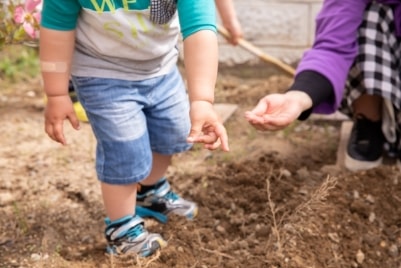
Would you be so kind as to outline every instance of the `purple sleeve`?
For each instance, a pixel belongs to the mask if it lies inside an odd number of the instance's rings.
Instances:
[[[332,113],[336,111],[341,101],[347,75],[357,53],[357,30],[363,19],[363,14],[366,6],[371,0],[325,0],[322,8],[316,19],[316,34],[314,43],[311,49],[305,52],[302,59],[297,68],[297,74],[306,71],[314,71],[326,77],[332,84],[334,91],[334,101],[323,101],[314,108],[313,112],[318,113]]]

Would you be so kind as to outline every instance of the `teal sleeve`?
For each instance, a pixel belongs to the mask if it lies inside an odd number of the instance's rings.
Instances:
[[[78,16],[81,9],[81,6],[78,0],[44,0],[43,5],[41,22],[41,26],[49,29],[56,30],[67,31],[75,29],[77,21]]]
[[[212,31],[217,32],[216,23],[216,11],[215,4],[214,0],[177,0],[177,6],[180,24],[181,30],[182,35],[184,39],[194,33],[198,31],[207,29]]]

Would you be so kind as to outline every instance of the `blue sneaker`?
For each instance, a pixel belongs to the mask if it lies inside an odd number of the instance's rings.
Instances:
[[[198,210],[196,203],[183,199],[179,195],[172,191],[170,185],[166,179],[162,179],[159,183],[160,185],[156,189],[148,191],[143,194],[137,194],[136,214],[142,217],[151,217],[163,223],[166,223],[168,219],[168,215],[172,213],[173,214],[180,215],[192,220],[197,216]]]
[[[107,217],[105,221],[106,225],[105,234],[108,243],[107,250],[108,254],[121,254],[134,253],[142,257],[147,257],[153,254],[158,250],[166,246],[167,242],[158,234],[148,232],[144,227],[144,220],[138,216],[127,216],[121,219],[111,222]]]

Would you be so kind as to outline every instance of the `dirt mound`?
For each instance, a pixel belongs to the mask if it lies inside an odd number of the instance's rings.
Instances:
[[[0,159],[0,267],[196,267],[200,268],[223,267],[235,268],[288,267],[400,267],[401,226],[401,198],[400,173],[396,167],[388,165],[366,172],[350,173],[335,166],[340,124],[336,122],[314,121],[298,122],[281,132],[260,133],[250,127],[243,118],[243,113],[254,105],[265,93],[284,91],[291,81],[286,76],[272,76],[268,78],[255,78],[229,74],[220,75],[217,90],[216,101],[238,104],[238,109],[226,122],[230,140],[231,153],[207,152],[197,145],[190,151],[176,156],[169,172],[169,178],[174,189],[184,196],[197,202],[200,208],[199,218],[189,222],[179,217],[171,217],[165,226],[152,220],[145,220],[149,230],[163,234],[170,244],[153,259],[139,260],[132,256],[128,258],[111,258],[104,254],[105,244],[103,233],[105,216],[94,169],[95,141],[88,124],[84,124],[78,132],[65,125],[69,145],[63,148],[49,139],[43,132],[43,101],[37,80],[12,85],[14,89],[0,92],[0,130],[1,136]]]

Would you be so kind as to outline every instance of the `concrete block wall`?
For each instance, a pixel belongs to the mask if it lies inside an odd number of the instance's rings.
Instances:
[[[252,0],[248,1],[238,0],[233,0],[238,17],[244,32],[244,39],[261,49],[267,54],[275,57],[289,64],[294,64],[300,59],[304,51],[310,48],[313,41],[315,28],[315,18],[321,7],[323,0]],[[220,45],[219,59],[221,65],[230,66],[240,64],[254,65],[262,62],[259,58],[246,50],[238,46],[234,47],[227,43],[221,35],[219,39]]]

